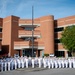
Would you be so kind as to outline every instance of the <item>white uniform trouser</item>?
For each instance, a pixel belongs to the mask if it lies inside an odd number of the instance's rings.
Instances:
[[[48,61],[48,68],[50,68],[50,61]]]
[[[58,64],[59,68],[61,68],[61,63],[59,61]]]
[[[8,71],[10,71],[10,62],[8,62]]]
[[[7,71],[7,62],[5,62],[5,71]]]
[[[22,68],[24,68],[24,62],[22,60],[21,64],[22,62]]]
[[[66,60],[65,65],[65,67],[68,68],[68,62]]]
[[[3,71],[3,61],[1,64],[1,71]]]
[[[42,62],[44,63],[44,68],[46,68],[47,64],[46,66],[46,61]]]
[[[15,69],[17,69],[17,62],[15,60]]]
[[[73,68],[75,68],[75,61],[73,61]]]
[[[39,64],[39,68],[41,68],[41,60],[39,58],[38,62]]]
[[[69,68],[72,68],[72,62],[70,60],[69,64]]]
[[[64,62],[62,60],[62,64],[61,62],[62,65],[62,68],[64,68]]]
[[[11,70],[15,69],[14,68],[14,63],[12,61],[11,66]]]
[[[20,61],[18,61],[18,68],[20,68]]]
[[[28,68],[28,59],[26,59],[26,68]]]
[[[32,68],[34,68],[34,59],[32,59]]]
[[[55,63],[51,62],[51,68],[54,68],[54,64]]]
[[[55,68],[58,68],[58,65],[56,61],[55,62]]]

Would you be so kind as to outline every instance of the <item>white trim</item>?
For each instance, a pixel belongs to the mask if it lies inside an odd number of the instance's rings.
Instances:
[[[26,37],[32,37],[32,35],[19,35],[19,38]],[[34,35],[33,37],[39,37],[40,38],[42,36],[38,35]]]
[[[14,49],[17,50],[18,49],[23,50],[23,48],[32,48],[32,46],[14,46]],[[34,48],[40,49],[44,49],[44,46],[34,46]]]
[[[32,26],[31,22],[30,24],[26,24],[22,23],[24,24],[19,24],[19,26],[26,26],[31,25]],[[34,24],[32,25],[40,26],[40,24]]]
[[[58,33],[56,34],[61,33],[64,31],[58,31],[60,32],[55,32],[53,33]]]
[[[65,49],[57,49],[59,50],[54,50],[57,51],[69,51]]]

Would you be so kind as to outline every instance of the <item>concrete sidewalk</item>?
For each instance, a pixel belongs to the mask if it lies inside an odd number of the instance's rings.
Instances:
[[[75,75],[75,69],[71,68],[72,69],[68,68],[64,68],[58,69],[60,68],[54,69],[56,68],[51,69],[45,68],[47,69],[41,68],[32,68],[34,69],[30,68],[26,68],[22,69],[19,69],[10,71],[0,72],[0,75]]]
[[[42,68],[44,67],[40,68],[36,67],[35,68],[29,67],[30,68],[25,68],[21,69],[23,68],[17,69],[15,70],[18,71],[27,71],[25,72],[29,71],[27,72],[36,71],[47,70],[49,68]]]

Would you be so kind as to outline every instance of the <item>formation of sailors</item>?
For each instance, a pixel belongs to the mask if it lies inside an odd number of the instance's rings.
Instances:
[[[12,58],[0,59],[0,71],[8,71],[20,68],[26,68],[30,67],[34,68],[37,67],[42,68],[40,67],[47,68],[75,68],[75,57],[71,58],[63,58],[49,57],[43,57],[45,58],[39,57],[28,57],[24,56],[26,57]]]

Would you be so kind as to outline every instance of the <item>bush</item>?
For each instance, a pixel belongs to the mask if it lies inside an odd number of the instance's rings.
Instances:
[[[49,56],[49,54],[44,54],[44,56]]]

